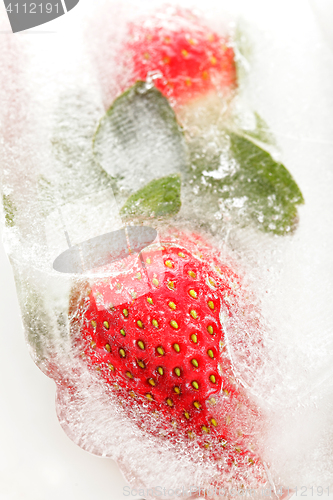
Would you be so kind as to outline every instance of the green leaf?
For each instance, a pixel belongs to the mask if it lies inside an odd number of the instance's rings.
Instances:
[[[249,34],[249,28],[247,24],[242,20],[238,20],[234,34],[233,40],[234,44],[234,49],[236,56],[235,60],[236,64],[237,78],[237,82],[241,85],[248,75],[250,71],[250,65],[252,58],[253,51],[253,47],[251,41],[250,41],[252,37]]]
[[[276,234],[284,234],[294,229],[297,222],[297,204],[305,203],[302,194],[296,183],[289,172],[283,164],[275,161],[270,154],[246,138],[234,133],[230,133],[230,147],[232,154],[239,166],[238,170],[232,177],[232,181],[237,187],[234,192],[240,196],[246,196],[252,218],[260,223],[260,227],[266,231],[271,231]]]
[[[176,214],[180,210],[181,204],[180,194],[181,190],[181,182],[180,175],[175,174],[152,181],[132,195],[129,198],[121,210],[121,215],[128,216],[160,217],[165,216],[170,216]]]
[[[22,279],[22,271],[14,262],[13,266],[16,286],[22,313],[22,318],[24,326],[26,338],[29,345],[33,351],[34,360],[38,365],[50,357],[50,353],[55,347],[54,331],[51,326],[53,323],[46,311],[42,290],[38,290],[26,279]]]
[[[251,141],[251,138],[264,144],[276,146],[276,142],[274,137],[270,131],[268,126],[264,119],[256,112],[254,112],[255,126],[253,130],[242,130],[243,135],[248,136]]]
[[[154,86],[150,86],[145,82],[139,81],[116,99],[106,114],[101,120],[94,137],[93,148],[96,160],[117,182],[120,192],[125,196],[124,200],[130,195],[153,179],[178,173],[186,167],[187,161],[187,150],[183,133],[177,121],[175,114],[168,101]]]
[[[206,213],[211,206],[211,216],[219,210],[224,215],[243,225],[248,224],[251,220],[260,230],[280,235],[292,232],[296,227],[298,219],[297,204],[305,203],[302,194],[296,183],[289,172],[282,163],[275,161],[270,154],[244,135],[228,131],[224,131],[216,140],[218,147],[204,149],[202,144],[192,144],[192,164],[194,168],[193,184],[197,186],[198,193],[201,199],[207,198],[205,206]]]
[[[102,111],[92,98],[89,92],[78,88],[70,92],[66,91],[60,94],[54,113],[54,124],[51,137],[52,151],[52,162],[44,168],[38,180],[38,204],[44,218],[57,207],[90,194],[102,192],[113,186],[113,179],[96,163],[91,146],[97,123]]]
[[[13,227],[15,224],[15,212],[17,211],[10,197],[9,196],[4,194],[3,197],[3,204],[5,219],[5,223],[7,227]]]

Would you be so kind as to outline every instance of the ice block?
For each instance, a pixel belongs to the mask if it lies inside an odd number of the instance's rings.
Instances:
[[[89,29],[85,26],[88,7],[75,28],[75,42],[69,46],[66,32],[44,43],[32,39],[24,46],[20,38],[11,39],[2,60],[7,83],[2,90],[3,116],[7,124],[2,133],[3,167],[1,176],[4,214],[4,242],[13,267],[28,345],[34,361],[57,385],[57,416],[67,435],[83,449],[100,456],[115,459],[133,488],[152,489],[151,498],[159,498],[158,489],[161,485],[175,497],[181,484],[185,498],[196,498],[212,488],[214,498],[245,494],[257,499],[267,494],[286,499],[305,484],[329,488],[331,457],[316,418],[329,433],[329,411],[332,393],[330,358],[322,353],[331,350],[331,314],[319,308],[331,295],[331,285],[323,267],[329,268],[327,257],[312,240],[313,230],[321,244],[331,249],[331,232],[325,240],[314,226],[318,216],[329,217],[331,179],[323,159],[321,187],[326,187],[321,199],[310,167],[303,173],[299,142],[281,135],[281,129],[261,103],[268,97],[266,72],[280,61],[281,35],[238,23],[228,3],[225,12],[211,4],[211,14],[176,6],[138,6],[128,9],[112,2],[98,3]],[[311,443],[311,466],[292,449],[301,449],[305,434]],[[278,107],[287,108],[292,100],[286,92]],[[284,72],[297,55],[285,56]],[[331,76],[332,65],[321,55]],[[312,317],[307,310],[309,302],[316,312]],[[283,441],[294,438],[296,447]],[[303,106],[294,104],[293,114]],[[251,36],[255,41],[250,57]],[[288,86],[296,85],[291,75]]]

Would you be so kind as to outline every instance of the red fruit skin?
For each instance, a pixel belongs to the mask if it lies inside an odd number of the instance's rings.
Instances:
[[[221,313],[233,315],[232,305],[237,301],[240,279],[228,266],[219,261],[211,250],[200,256],[190,240],[182,236],[182,243],[163,242],[162,247],[145,251],[140,258],[131,255],[125,263],[115,265],[116,276],[101,280],[95,280],[80,293],[74,293],[69,307],[74,342],[86,366],[114,390],[121,403],[135,419],[138,425],[143,426],[148,417],[156,416],[156,423],[147,431],[155,435],[166,437],[170,440],[195,441],[208,459],[216,461],[220,469],[236,478],[239,473],[235,464],[255,469],[256,480],[260,483],[264,482],[262,465],[251,448],[255,423],[261,419],[258,409],[249,400],[234,379],[230,360],[225,345],[225,333],[220,320]]]
[[[183,10],[169,12],[168,11],[139,23],[132,23],[129,28],[128,39],[124,46],[124,50],[132,64],[132,73],[131,85],[137,80],[146,80],[148,74],[158,72],[161,76],[154,79],[154,84],[164,95],[170,99],[172,104],[184,104],[194,99],[202,97],[212,91],[225,91],[234,88],[237,80],[236,76],[235,55],[228,39],[220,36],[211,30],[189,11]]]

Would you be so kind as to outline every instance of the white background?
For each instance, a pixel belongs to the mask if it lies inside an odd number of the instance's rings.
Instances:
[[[112,460],[95,457],[82,450],[71,442],[61,428],[57,420],[54,401],[55,393],[54,383],[38,370],[29,356],[27,347],[25,343],[13,277],[8,260],[0,243],[0,396],[0,500],[94,500],[124,500],[123,488],[126,484],[117,466]],[[333,0],[313,0],[311,4],[327,42],[333,44]],[[51,31],[59,31],[65,24],[70,25],[70,17],[74,16],[79,4],[71,13],[44,26],[35,29],[39,36],[52,36]],[[81,4],[89,2],[94,0],[81,0]],[[9,36],[2,32],[0,36]],[[17,36],[29,36],[25,33]],[[42,35],[42,31],[49,32]]]

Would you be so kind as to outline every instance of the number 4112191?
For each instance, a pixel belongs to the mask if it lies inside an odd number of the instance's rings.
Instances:
[[[37,13],[43,13],[52,14],[53,8],[58,15],[59,12],[59,4],[57,3],[54,4],[50,3],[45,4],[41,3],[40,4],[32,3],[25,3],[21,5],[17,3],[15,4],[9,3],[6,8],[7,12],[12,13],[26,13],[24,14],[32,13],[30,14]]]
[[[305,486],[297,488],[297,485],[294,489],[294,493],[298,496],[316,496],[314,497],[326,495],[329,496],[329,487],[325,488],[325,490],[322,486],[314,487],[309,487]]]

